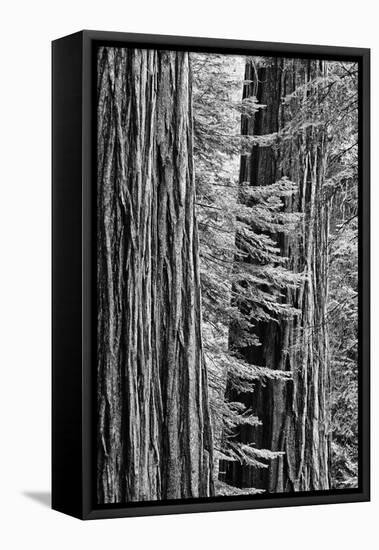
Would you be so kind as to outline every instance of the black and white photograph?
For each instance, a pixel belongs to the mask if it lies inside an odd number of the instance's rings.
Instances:
[[[96,232],[95,261],[96,295],[95,498],[97,505],[272,495],[352,490],[359,488],[359,254],[359,62],[308,56],[251,55],[99,45],[96,50]]]
[[[276,0],[266,2],[205,0],[79,1],[20,0],[2,5],[1,168],[1,388],[1,448],[0,550],[26,550],[372,550],[377,539],[379,507],[379,452],[375,426],[379,426],[376,366],[379,360],[379,286],[374,279],[379,270],[379,166],[375,153],[379,147],[379,36],[375,2]]]

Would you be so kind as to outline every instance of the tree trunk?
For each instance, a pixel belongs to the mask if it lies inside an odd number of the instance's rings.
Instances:
[[[103,503],[210,496],[213,492],[212,471],[212,438],[208,407],[207,376],[202,348],[198,242],[194,205],[195,194],[192,153],[191,75],[188,53],[100,47],[98,54],[97,179],[97,392],[98,416],[97,500]]]
[[[286,211],[301,212],[304,216],[300,234],[291,236],[275,235],[283,256],[291,257],[290,267],[296,272],[304,274],[304,282],[297,291],[287,291],[286,301],[301,311],[296,318],[278,322],[257,322],[256,331],[262,346],[250,346],[239,350],[249,363],[292,372],[293,381],[270,381],[263,385],[258,384],[254,395],[231,396],[247,404],[263,422],[261,427],[242,426],[238,435],[241,442],[254,442],[258,448],[285,452],[283,456],[272,461],[267,469],[256,469],[235,463],[227,465],[226,481],[232,485],[261,488],[274,492],[329,489],[330,436],[329,431],[329,356],[326,311],[328,288],[328,249],[327,245],[329,214],[322,187],[327,163],[327,148],[324,130],[316,126],[293,128],[290,139],[279,138],[273,146],[252,146],[251,155],[242,157],[240,180],[255,185],[269,185],[285,176],[299,185],[296,196],[286,200]],[[242,119],[242,134],[256,136],[280,132],[304,105],[309,91],[305,85],[314,78],[323,75],[324,68],[321,62],[308,60],[288,60],[276,58],[266,61],[265,65],[257,70],[249,60],[246,67],[245,97],[256,95],[258,103],[268,106],[251,117]],[[285,104],[282,99],[300,86],[304,87],[292,101]]]

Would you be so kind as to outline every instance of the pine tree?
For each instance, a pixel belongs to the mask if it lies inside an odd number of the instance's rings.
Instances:
[[[296,186],[285,177],[273,182],[270,186],[253,187],[238,180],[239,155],[251,145],[240,132],[241,115],[251,116],[263,107],[248,97],[241,101],[241,78],[236,71],[243,71],[243,59],[205,54],[192,57],[194,80],[194,120],[196,181],[199,224],[204,337],[204,347],[209,369],[210,401],[215,439],[215,475],[219,494],[238,494],[241,490],[225,482],[225,471],[228,463],[247,464],[252,467],[267,469],[269,461],[276,459],[281,454],[257,448],[254,444],[236,441],[236,431],[262,424],[257,415],[252,413],[251,406],[233,398],[254,392],[257,383],[273,379],[289,379],[288,373],[267,368],[263,365],[253,365],[246,362],[240,352],[241,346],[256,345],[260,343],[253,331],[254,323],[292,316],[297,312],[282,299],[287,288],[295,288],[299,283],[299,278],[287,269],[279,247],[270,235],[280,231],[284,234],[293,231],[299,223],[299,215],[283,211],[284,201],[293,195]],[[253,493],[258,490],[252,486],[247,491]]]
[[[334,296],[330,293],[332,226],[339,217],[333,209],[332,196],[340,195],[338,180],[346,181],[346,171],[336,172],[336,161],[354,146],[354,124],[349,118],[356,116],[356,90],[350,81],[355,71],[337,64],[316,61],[273,59],[248,59],[246,67],[245,97],[252,97],[252,104],[268,106],[242,118],[242,131],[251,142],[250,154],[242,156],[241,165],[241,182],[248,181],[253,188],[271,185],[278,178],[288,177],[297,185],[296,193],[285,199],[285,212],[301,213],[303,219],[298,230],[286,235],[279,227],[273,231],[267,228],[262,231],[278,245],[283,257],[291,259],[285,265],[299,275],[302,283],[296,288],[288,286],[283,302],[297,310],[297,314],[288,319],[256,319],[253,335],[259,338],[261,345],[237,343],[244,358],[250,363],[289,372],[293,380],[287,383],[275,379],[259,385],[253,395],[243,394],[234,397],[248,406],[262,421],[261,425],[245,427],[236,432],[239,443],[254,443],[260,448],[283,453],[277,460],[270,463],[268,469],[261,470],[242,464],[234,464],[228,469],[226,480],[243,488],[253,485],[273,492],[326,489],[331,486],[331,439],[335,439],[334,456],[342,449],[337,443],[342,426],[347,429],[352,446],[347,454],[352,455],[355,443],[352,435],[357,433],[354,415],[356,411],[356,357],[353,350],[357,339],[355,322],[349,332],[350,352],[349,361],[336,349],[331,319],[331,302]],[[330,396],[346,402],[342,410],[350,406],[350,421],[345,425],[337,412],[342,402],[332,404]],[[349,373],[347,396],[337,388],[338,378]],[[356,320],[356,309],[349,292],[338,287],[349,301],[352,318]],[[253,311],[243,302],[239,309],[246,315]],[[350,272],[356,275],[353,254]],[[350,180],[350,189],[356,189],[356,181]],[[344,370],[336,368],[342,357]],[[348,466],[352,476],[355,468]],[[336,271],[341,273],[341,264]]]
[[[325,190],[331,204],[330,247],[330,284],[327,322],[330,330],[331,376],[332,462],[331,483],[334,488],[358,487],[358,289],[358,94],[358,68],[356,63],[332,63],[331,78],[325,84],[326,109],[328,113],[332,149],[328,177],[325,183]]]

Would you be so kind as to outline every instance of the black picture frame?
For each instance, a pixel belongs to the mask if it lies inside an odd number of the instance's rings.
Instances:
[[[201,38],[135,34],[85,30],[52,42],[52,208],[53,218],[52,277],[53,281],[52,296],[52,508],[81,519],[90,519],[213,511],[368,501],[370,497],[370,201],[370,49]],[[94,381],[92,362],[94,355],[94,301],[95,297],[94,272],[94,174],[95,128],[94,111],[94,49],[98,44],[208,52],[351,60],[357,61],[359,66],[359,171],[360,183],[359,206],[359,482],[359,488],[301,493],[208,498],[97,506],[93,498],[94,463],[93,459],[94,433],[93,411]]]

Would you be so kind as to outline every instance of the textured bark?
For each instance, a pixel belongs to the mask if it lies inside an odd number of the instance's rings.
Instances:
[[[281,141],[278,147],[253,147],[250,156],[241,157],[241,181],[249,181],[251,185],[268,185],[285,176],[298,183],[298,191],[295,197],[287,200],[286,209],[290,211],[301,211],[304,216],[300,235],[276,236],[283,255],[291,258],[290,266],[295,272],[304,273],[304,281],[298,291],[288,291],[287,302],[300,309],[300,315],[291,321],[256,323],[256,331],[262,343],[262,347],[248,347],[239,350],[249,363],[290,371],[294,379],[290,382],[272,381],[257,386],[255,395],[232,395],[252,408],[262,421],[261,427],[242,426],[238,436],[242,442],[254,442],[258,448],[285,452],[283,456],[271,462],[268,469],[259,470],[235,463],[227,465],[226,481],[240,487],[255,487],[277,492],[329,489],[330,480],[329,387],[330,383],[328,334],[325,323],[328,288],[328,252],[327,241],[329,221],[328,206],[323,197],[322,187],[327,163],[326,138],[323,129],[314,126],[297,131],[295,137]],[[277,57],[256,71],[251,62],[246,65],[245,97],[255,95],[259,103],[268,106],[248,119],[242,119],[242,133],[248,135],[262,135],[280,132],[307,97],[307,89],[288,106],[283,103],[282,98],[315,77],[323,75],[325,66],[319,61],[301,60],[287,60]]]
[[[97,500],[101,503],[208,496],[213,493],[212,474],[212,437],[208,410],[207,377],[202,348],[198,242],[194,205],[194,185],[192,151],[191,75],[187,53],[132,49],[100,48],[98,54],[98,83],[97,260],[97,342],[98,457],[97,462]]]

